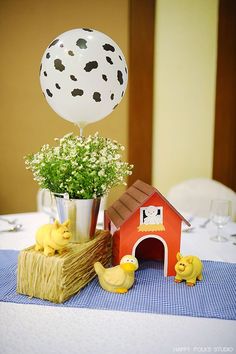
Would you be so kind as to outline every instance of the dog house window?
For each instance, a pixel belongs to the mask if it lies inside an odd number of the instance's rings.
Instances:
[[[140,225],[142,224],[146,225],[157,224],[163,224],[163,207],[161,206],[147,206],[149,207],[144,207],[140,208]]]

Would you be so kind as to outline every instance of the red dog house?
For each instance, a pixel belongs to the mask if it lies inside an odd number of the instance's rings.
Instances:
[[[175,275],[176,254],[180,251],[181,231],[181,223],[183,221],[190,226],[189,222],[173,207],[157,189],[139,180],[138,180],[105,212],[105,229],[109,229],[113,237],[113,265],[118,264],[124,255],[131,254],[140,259],[164,260],[164,276]]]

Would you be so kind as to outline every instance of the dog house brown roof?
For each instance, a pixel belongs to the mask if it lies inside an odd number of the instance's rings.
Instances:
[[[134,214],[137,209],[142,206],[144,202],[148,199],[156,192],[163,200],[167,204],[168,204],[173,211],[190,227],[190,223],[177,211],[159,191],[155,188],[145,183],[138,179],[132,186],[128,188],[126,192],[116,201],[108,208],[107,213],[109,217],[116,227],[119,228],[130,216]]]

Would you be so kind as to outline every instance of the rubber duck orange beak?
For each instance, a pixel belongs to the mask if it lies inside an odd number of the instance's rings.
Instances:
[[[136,270],[137,268],[135,264],[131,263],[123,263],[119,265],[123,268],[121,269],[123,269],[128,272],[131,272]]]

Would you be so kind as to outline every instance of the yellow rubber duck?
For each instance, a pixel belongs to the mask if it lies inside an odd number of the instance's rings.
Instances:
[[[126,255],[121,259],[120,263],[121,264],[111,268],[104,268],[100,262],[96,262],[94,265],[95,272],[97,273],[100,285],[106,291],[118,293],[122,294],[127,292],[129,288],[131,288],[135,280],[134,276],[134,272],[138,269],[138,261],[134,256],[130,255]]]

